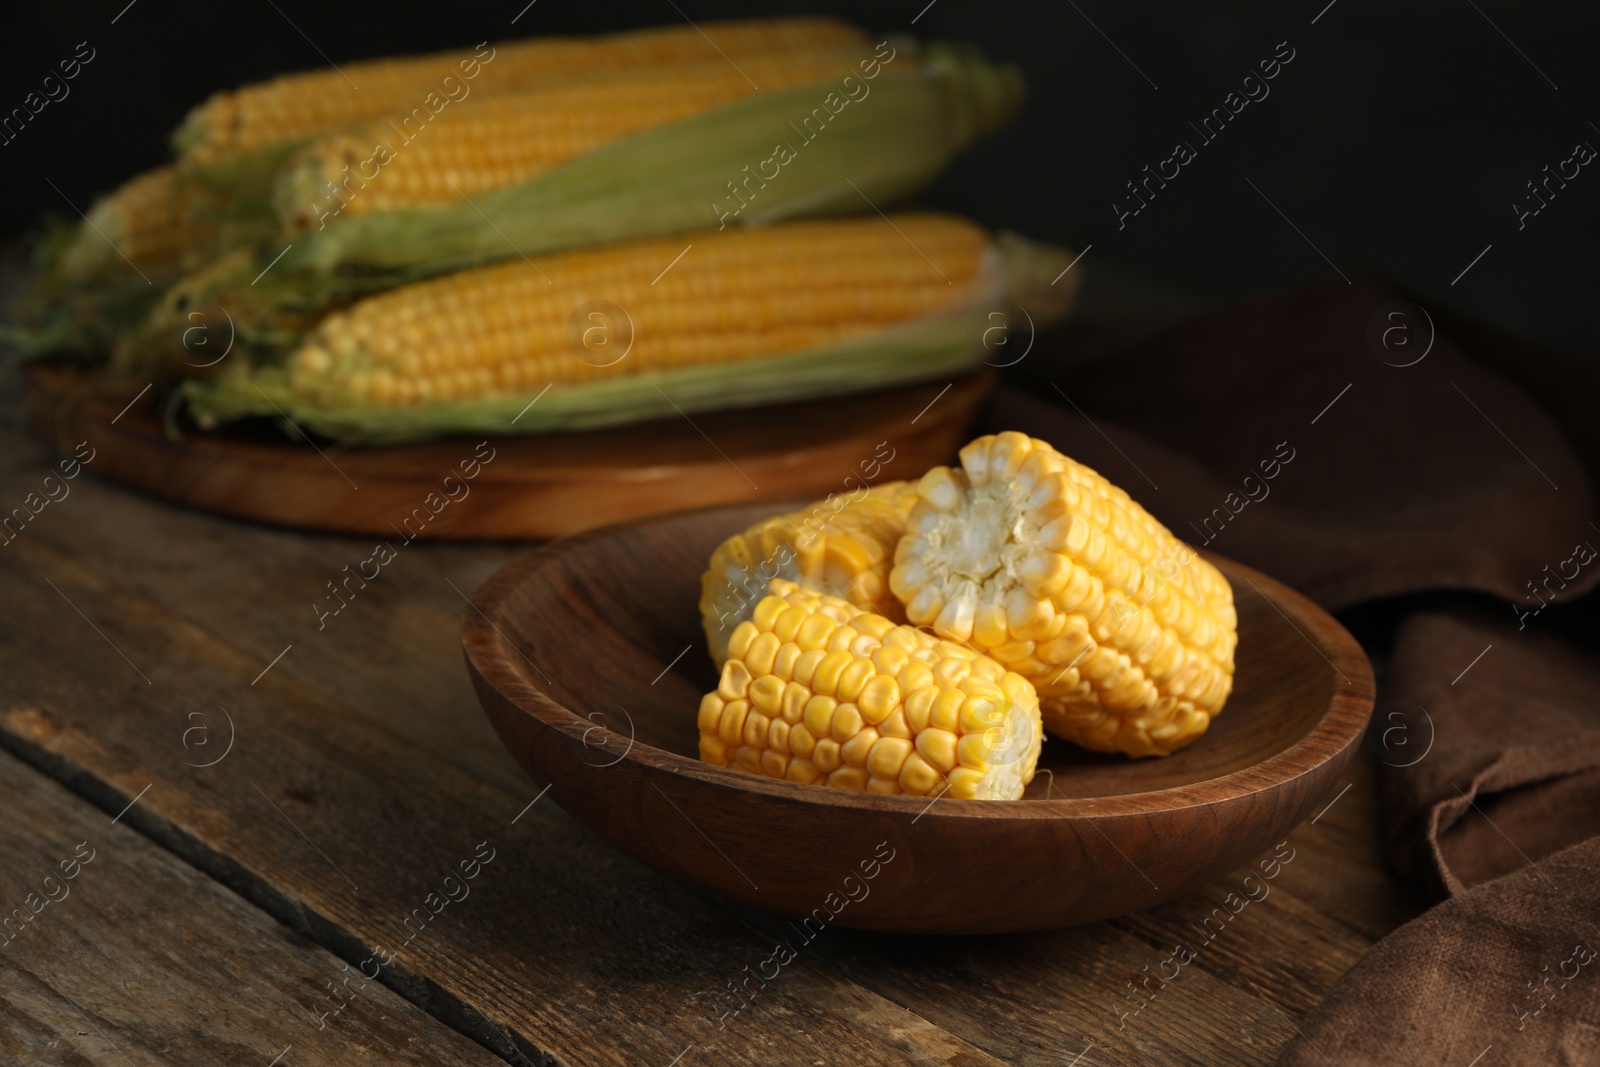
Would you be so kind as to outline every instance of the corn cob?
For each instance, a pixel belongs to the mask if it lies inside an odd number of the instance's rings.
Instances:
[[[208,166],[266,146],[301,139],[350,124],[408,113],[428,96],[451,92],[442,79],[452,76],[470,92],[490,95],[582,80],[644,65],[726,57],[730,64],[748,56],[804,49],[860,46],[867,42],[861,30],[829,18],[799,18],[720,22],[646,29],[592,38],[549,38],[514,41],[467,51],[343,64],[342,69],[320,70],[287,75],[237,90],[218,93],[191,111],[173,140],[185,165]]]
[[[379,121],[319,137],[300,151],[279,175],[275,197],[279,219],[291,231],[326,224],[326,216],[352,215],[469,198],[486,191],[527,181],[614,140],[706,112],[761,91],[770,91],[843,78],[871,55],[867,50],[828,50],[743,58],[737,68],[721,58],[635,69],[605,79],[496,97],[476,103],[432,127],[408,119]],[[915,73],[915,60],[909,57],[883,71],[898,75]]]
[[[719,667],[726,658],[729,637],[735,627],[747,620],[774,577],[797,582],[803,588],[836,596],[896,623],[904,622],[903,609],[889,592],[888,580],[894,549],[905,529],[906,518],[917,497],[912,483],[897,480],[847,494],[836,494],[792,514],[770,517],[727,539],[715,549],[702,579],[701,613],[711,655]]]
[[[374,296],[328,318],[292,358],[288,372],[289,387],[302,400],[330,406],[403,406],[530,393],[545,386],[640,374],[693,365],[737,361],[832,344],[935,311],[953,300],[976,276],[989,237],[971,223],[950,217],[908,214],[891,225],[876,217],[705,233],[692,242],[652,241],[546,256],[463,272]],[[600,297],[616,310],[574,316]]]
[[[240,339],[239,352],[204,380],[184,383],[183,401],[193,419],[206,428],[249,416],[289,418],[297,432],[310,431],[348,445],[402,443],[450,434],[539,432],[607,426],[723,408],[782,403],[967,373],[984,360],[995,313],[1022,303],[1041,327],[1070,312],[1077,273],[1052,286],[1073,257],[1070,252],[1003,233],[981,252],[977,274],[961,285],[946,260],[945,299],[926,314],[855,333],[841,342],[748,358],[739,357],[776,348],[787,339],[751,332],[748,342],[728,333],[735,314],[750,318],[767,306],[844,319],[836,286],[855,282],[865,292],[884,282],[852,259],[783,252],[698,281],[658,308],[674,365],[640,372],[629,338],[645,343],[636,313],[588,297],[609,295],[612,283],[590,288],[582,305],[556,306],[557,333],[541,344],[566,343],[565,351],[533,372],[517,369],[504,341],[469,340],[465,348],[491,360],[502,379],[514,372],[527,384],[468,399],[442,399],[439,378],[461,354],[424,347],[445,341],[451,313],[461,335],[503,332],[526,311],[527,294],[504,290],[462,306],[411,301],[408,309],[384,317],[387,340],[356,336],[347,319],[332,349],[323,344],[309,369],[287,354],[309,325],[293,307],[257,319],[245,288],[219,301],[202,277],[177,287],[140,334],[153,341],[179,333],[166,327],[183,308],[226,309]],[[698,240],[692,249],[662,242],[655,286],[631,279],[649,301],[703,251]],[[873,220],[804,224],[705,235],[720,241],[784,241],[783,232],[867,227]],[[826,283],[806,311],[806,294],[782,294],[797,266],[821,259],[809,276]],[[399,382],[428,378],[433,398],[424,403],[398,401]],[[386,374],[389,402],[366,402],[375,389],[350,382],[368,372]],[[486,368],[456,365],[468,377],[448,381],[448,388],[470,394]],[[127,352],[130,367],[164,360],[157,346]],[[774,296],[767,304],[729,292],[755,286]],[[382,367],[362,353],[383,349]],[[934,270],[917,254],[911,269]],[[353,352],[367,363],[367,371],[347,358]],[[549,289],[540,279],[532,293]],[[511,372],[497,365],[512,359]]]
[[[221,231],[217,218],[206,209],[213,206],[204,188],[182,178],[176,167],[167,165],[142,173],[95,202],[55,266],[55,274],[62,279],[85,281],[124,271],[131,275],[142,272],[153,279],[170,279],[178,274],[186,256],[210,247]]]
[[[1227,579],[1105,478],[1036,439],[1010,432],[976,439],[961,451],[961,470],[939,467],[924,475],[889,579],[911,622],[931,626],[939,636],[969,644],[1036,685],[1047,730],[1087,748],[1143,756],[1168,754],[1200,737],[1231,691],[1237,620]]]
[[[698,715],[702,760],[788,781],[881,793],[961,799],[1018,799],[1034,774],[1042,737],[1036,697],[1028,682],[969,649],[875,615],[838,598],[806,590],[781,578],[732,634],[718,689],[703,698]]]

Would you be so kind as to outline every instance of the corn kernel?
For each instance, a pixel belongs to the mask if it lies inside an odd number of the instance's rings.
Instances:
[[[834,712],[831,727],[831,735],[842,744],[862,731],[864,723],[858,707],[853,703],[843,703],[838,705]]]
[[[729,702],[724,709],[718,731],[718,735],[724,743],[731,748],[737,746],[743,738],[744,723],[749,711],[749,703],[742,699]]]
[[[804,785],[813,784],[821,780],[822,776],[811,763],[804,759],[792,759],[784,776],[789,780]]]
[[[829,651],[817,668],[810,684],[817,693],[832,695],[836,692],[840,675],[854,661],[854,657],[847,651]]]
[[[778,615],[773,627],[773,632],[781,642],[795,642],[800,626],[807,618],[811,617],[809,612],[799,606],[792,606],[787,608]]]
[[[795,664],[793,680],[808,687],[814,687],[814,673],[819,664],[826,658],[827,653],[820,649],[804,651]]]
[[[770,675],[781,642],[774,633],[761,633],[751,641],[744,657],[744,662],[752,676]]]
[[[842,757],[839,743],[831,737],[827,737],[818,741],[811,755],[811,760],[818,770],[826,774],[838,769],[842,764]]]
[[[784,753],[789,752],[789,736],[792,728],[790,723],[780,718],[772,720],[768,729],[768,736],[766,740],[766,747]]]
[[[803,760],[809,760],[813,753],[816,742],[816,736],[809,732],[805,725],[801,724],[792,727],[789,734],[789,749],[792,754]]]
[[[740,699],[746,696],[752,677],[751,671],[742,659],[730,659],[724,667],[717,693],[726,700],[731,701]]]
[[[747,620],[737,625],[729,638],[727,651],[730,658],[743,659],[749,644],[760,631],[752,622]]]
[[[755,679],[749,687],[748,696],[752,704],[763,713],[770,716],[778,714],[786,684],[777,674],[763,674]]]
[[[833,619],[821,614],[813,614],[804,621],[799,629],[795,639],[803,651],[826,649],[828,642],[838,625]],[[730,656],[732,653],[732,644],[730,640]]]
[[[939,694],[937,687],[930,685],[914,691],[905,699],[903,707],[909,728],[913,734],[917,733],[928,727],[931,717],[933,705]]]
[[[886,779],[897,779],[906,760],[913,750],[913,746],[909,740],[895,737],[880,737],[873,745],[866,765],[873,775]]]
[[[772,720],[760,712],[752,709],[746,716],[743,734],[744,745],[759,751],[765,746],[768,729]]]
[[[898,688],[902,694],[914,693],[933,684],[933,672],[928,665],[919,661],[911,661],[897,675]]]
[[[840,673],[837,689],[839,700],[855,701],[860,695],[868,681],[876,676],[876,667],[869,658],[860,658],[851,663]]]
[[[857,767],[841,767],[828,774],[828,786],[859,791],[864,791],[868,781],[868,774],[864,769]]]
[[[847,623],[837,628],[830,637],[827,646],[828,652],[851,652],[854,643],[860,635],[859,631],[851,624]]]
[[[726,766],[728,762],[727,753],[727,747],[716,735],[704,734],[700,737],[699,748],[700,758],[704,761],[720,766]]]
[[[905,792],[921,796],[925,796],[935,791],[942,780],[939,772],[917,753],[913,752],[907,758],[898,777],[899,784]]]
[[[941,729],[928,729],[918,734],[915,740],[917,751],[940,772],[950,772],[957,764],[957,739],[955,734]]]
[[[954,733],[959,727],[962,712],[967,698],[959,689],[945,689],[940,691],[934,700],[930,711],[929,726],[934,729]]]
[[[705,695],[702,699],[698,713],[697,726],[702,733],[715,733],[719,722],[725,702],[718,693],[714,692]]]
[[[762,632],[771,632],[779,614],[788,609],[790,605],[780,596],[766,596],[757,605],[751,619],[756,628]]]
[[[812,697],[806,705],[803,718],[807,729],[817,738],[830,735],[837,702],[831,697],[819,694]]]
[[[880,739],[877,731],[870,726],[859,731],[853,736],[841,743],[841,755],[847,765],[860,766],[864,767],[876,742]]]
[[[880,674],[871,678],[861,690],[856,701],[865,722],[875,725],[885,720],[900,704],[900,690],[893,676]]]
[[[773,667],[773,673],[786,682],[792,679],[795,665],[801,653],[799,646],[791,641],[783,644],[779,649],[775,657]]]
[[[957,767],[947,775],[949,786],[949,796],[954,799],[975,799],[983,780],[983,775],[980,771],[966,767]]]
[[[789,682],[785,688],[781,708],[781,713],[784,721],[792,725],[799,722],[803,717],[805,707],[812,694],[807,687],[797,682]]]

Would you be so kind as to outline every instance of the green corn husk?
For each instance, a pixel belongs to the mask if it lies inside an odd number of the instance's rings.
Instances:
[[[241,360],[210,380],[184,382],[180,396],[191,417],[204,429],[253,415],[286,419],[289,433],[308,431],[348,446],[397,444],[459,434],[513,434],[588,429],[727,408],[786,402],[874,389],[957,374],[1005,357],[995,342],[997,323],[1019,324],[1010,314],[1024,307],[1033,326],[1042,327],[1066,315],[1075,297],[1077,275],[1052,285],[1072,259],[1065,250],[1002,233],[995,243],[992,263],[973,292],[947,310],[831,346],[737,362],[687,367],[549,388],[547,392],[413,407],[326,407],[301,401],[291,390],[282,364],[253,366]]]
[[[301,236],[260,246],[254,256],[179,282],[136,334],[126,339],[118,363],[125,368],[170,365],[175,344],[195,310],[225,309],[246,348],[282,345],[318,312],[382,289],[505,258],[677,233],[719,224],[717,204],[732,205],[726,185],[771,157],[779,140],[797,147],[795,155],[730,223],[747,225],[815,215],[866,212],[901,199],[932,181],[958,151],[1011,118],[1024,92],[1016,69],[992,65],[963,47],[932,43],[921,50],[918,73],[876,78],[867,97],[844,107],[810,143],[800,143],[795,128],[841,86],[839,80],[760,94],[695,117],[617,141],[525,183],[479,195],[473,201],[351,216]]]
[[[207,258],[224,257],[231,251],[250,247],[274,231],[275,221],[268,200],[243,198],[201,182],[192,182],[185,197],[191,221],[208,224],[214,229],[202,247],[192,247],[174,261],[136,263],[124,258],[117,229],[102,211],[121,188],[96,201],[85,218],[76,224],[50,223],[35,253],[36,280],[15,310],[16,325],[2,335],[26,358],[50,355],[102,356],[121,336],[146,324],[186,269]]]
[[[868,210],[863,194],[875,202],[898,199],[930,183],[956,153],[1009,119],[1021,100],[1021,76],[950,45],[929,45],[919,74],[879,78],[865,99],[847,106],[810,142],[796,145],[798,123],[840,88],[837,81],[763,93],[691,118],[611,143],[529,182],[483,194],[468,202],[354,216],[299,239],[278,267],[287,276],[306,271],[323,284],[310,283],[312,300],[352,283],[366,291],[498,259],[699,229],[722,221],[714,204],[729,197],[725,186],[772,156],[779,141],[795,147],[795,158],[759,191],[736,221],[751,224],[809,215]]]

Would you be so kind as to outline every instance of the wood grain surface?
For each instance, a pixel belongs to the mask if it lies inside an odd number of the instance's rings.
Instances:
[[[700,574],[715,545],[768,513],[760,506],[740,505],[653,517],[568,539],[524,556],[495,575],[475,596],[462,641],[481,701],[513,754],[583,824],[654,867],[724,897],[802,920],[896,932],[978,934],[1045,929],[1127,914],[1180,896],[1239,866],[1311,815],[1348,763],[1366,727],[1374,693],[1371,669],[1355,640],[1330,616],[1269,577],[1222,557],[1209,556],[1233,585],[1240,622],[1233,695],[1203,738],[1168,759],[1136,760],[1087,753],[1049,738],[1024,801],[1007,803],[900,797],[804,786],[704,764],[697,757],[696,709],[717,678],[703,644],[698,604]]]
[[[35,1067],[93,1062],[202,1065],[328,1063],[481,1066],[501,1062],[490,1053],[314,944],[281,926],[211,879],[10,756],[0,753],[0,788],[7,817],[0,825],[0,905],[8,922],[0,928],[0,1057]]]
[[[112,816],[140,797],[120,822],[355,968],[381,946],[393,957],[378,982],[513,1064],[1068,1064],[1095,1064],[1270,1064],[1300,1016],[1374,940],[1419,909],[1381,869],[1371,768],[1358,761],[1354,789],[1329,792],[1330,809],[1292,833],[1269,896],[1251,905],[1135,1015],[1134,990],[1244,877],[1243,869],[1139,916],[1038,935],[944,938],[858,933],[833,924],[805,945],[771,914],[719,901],[655,873],[585,832],[513,762],[478,707],[459,653],[464,596],[516,553],[512,546],[410,544],[330,616],[327,584],[373,551],[372,538],[300,534],[179,510],[96,478],[108,448],[0,549],[0,744]],[[19,507],[55,467],[15,419],[0,470],[0,504]],[[460,869],[484,845],[495,850],[465,896],[422,923]],[[170,1026],[173,1005],[129,1001],[116,1017],[119,1028]],[[123,1063],[113,1051],[83,1044],[72,1062]],[[283,1064],[348,1063],[350,1059],[296,1049]],[[779,938],[795,948],[795,958],[769,977]],[[109,937],[86,912],[82,937]],[[206,898],[175,884],[173,904]],[[826,842],[816,844],[817,863],[832,862]],[[239,971],[235,948],[214,948]]]
[[[173,437],[162,424],[157,391],[109,393],[89,374],[69,367],[38,365],[29,368],[28,409],[33,428],[65,457],[82,441],[101,453],[96,472],[166,499],[203,510],[276,525],[411,539],[546,539],[647,514],[738,501],[826,495],[851,476],[869,482],[913,476],[956,455],[994,381],[992,370],[923,385],[760,408],[709,412],[602,430],[489,438],[456,438],[404,446],[352,449],[292,442],[274,428],[260,425]],[[892,431],[892,451],[876,450]]]

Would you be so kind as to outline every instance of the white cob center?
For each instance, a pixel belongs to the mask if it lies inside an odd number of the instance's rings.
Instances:
[[[1029,505],[1033,482],[1023,473],[1013,480],[996,480],[968,487],[964,473],[957,472],[953,480],[937,486],[928,502],[934,507],[914,519],[913,534],[921,538],[925,549],[903,565],[906,584],[921,588],[907,606],[910,617],[921,618],[937,611],[936,631],[961,641],[971,638],[978,608],[990,605],[1004,609],[1010,592],[1027,585],[1028,576],[1047,572],[1055,554],[1042,543],[1040,530],[1047,524]]]

